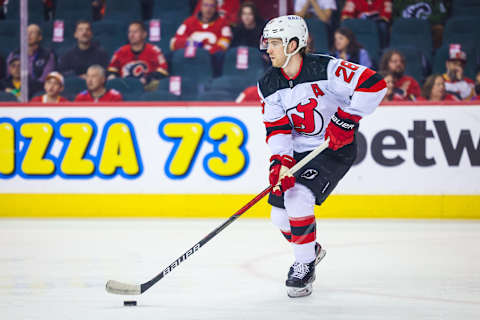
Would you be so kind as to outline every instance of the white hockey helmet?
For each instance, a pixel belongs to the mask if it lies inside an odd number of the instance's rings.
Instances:
[[[284,50],[284,54],[288,57],[282,68],[286,67],[291,57],[292,56],[300,51],[300,49],[307,46],[308,36],[308,28],[303,18],[296,15],[288,15],[286,16],[280,16],[269,21],[264,28],[261,43],[261,49],[266,50],[266,41],[270,38],[278,38],[282,40]],[[286,50],[289,43],[294,38],[298,38],[298,47],[293,53],[288,54]]]

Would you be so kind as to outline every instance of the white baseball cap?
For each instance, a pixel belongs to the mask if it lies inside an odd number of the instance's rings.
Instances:
[[[64,78],[62,74],[56,71],[53,71],[48,74],[45,80],[46,82],[49,78],[53,78],[57,80],[63,87],[64,85]]]

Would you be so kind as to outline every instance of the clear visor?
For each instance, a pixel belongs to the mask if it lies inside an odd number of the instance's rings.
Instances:
[[[262,35],[260,39],[259,48],[262,51],[266,51],[268,48],[268,40],[266,37],[265,39],[263,35]]]

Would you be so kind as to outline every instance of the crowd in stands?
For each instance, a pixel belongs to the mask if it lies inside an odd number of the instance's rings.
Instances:
[[[308,52],[326,54],[367,66],[380,72],[387,82],[388,91],[384,101],[462,101],[480,98],[480,34],[474,28],[480,21],[480,1],[460,0],[313,0],[178,0],[174,2],[149,0],[92,0],[87,3],[73,0],[30,0],[28,5],[29,21],[27,30],[29,99],[36,102],[51,103],[67,101],[155,101],[188,100],[258,101],[256,82],[270,64],[268,57],[258,49],[264,24],[270,19],[279,15],[296,14],[305,18],[310,30]],[[21,87],[19,37],[20,0],[0,0],[0,101],[14,101],[20,98]]]

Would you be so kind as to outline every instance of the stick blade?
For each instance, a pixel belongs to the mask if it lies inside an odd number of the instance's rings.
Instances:
[[[117,281],[113,280],[109,280],[106,284],[106,291],[113,294],[126,295],[140,295],[141,293],[141,286],[139,285],[135,285],[124,283]]]

